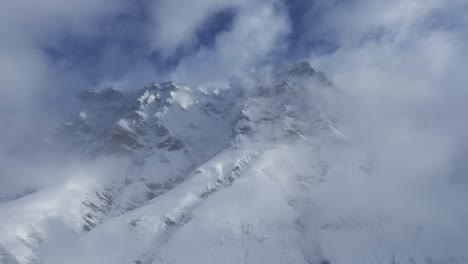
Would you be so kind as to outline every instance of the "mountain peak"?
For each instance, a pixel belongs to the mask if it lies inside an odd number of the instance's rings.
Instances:
[[[143,89],[146,90],[167,90],[176,88],[177,86],[174,82],[170,81],[166,81],[164,82],[154,82],[149,86],[147,86]]]
[[[83,101],[93,100],[106,101],[112,101],[114,100],[123,98],[124,96],[121,92],[113,87],[109,87],[100,90],[92,89],[82,92],[79,96],[79,98]]]
[[[286,71],[288,74],[302,76],[311,76],[315,75],[316,72],[315,71],[312,67],[309,62],[305,61],[297,63],[288,66],[286,67]]]

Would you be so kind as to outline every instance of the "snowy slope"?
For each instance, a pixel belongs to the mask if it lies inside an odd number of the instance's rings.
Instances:
[[[67,177],[51,186],[15,200],[0,203],[0,263],[75,263],[80,264],[109,263],[148,264],[171,263],[186,264],[205,263],[467,263],[468,238],[448,236],[453,231],[425,228],[413,219],[394,218],[384,208],[361,206],[368,201],[354,200],[350,186],[359,186],[363,191],[372,186],[373,168],[371,159],[354,146],[339,129],[332,100],[337,92],[323,73],[317,72],[306,62],[275,70],[272,75],[259,78],[253,87],[233,87],[226,89],[191,88],[170,82],[156,83],[137,91],[125,92],[111,88],[100,91],[93,90],[81,95],[82,109],[74,116],[64,121],[53,135],[54,149],[63,148],[79,161],[62,169]]]

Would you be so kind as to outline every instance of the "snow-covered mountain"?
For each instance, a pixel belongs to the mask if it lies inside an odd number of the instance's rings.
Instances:
[[[64,176],[49,186],[4,199],[0,204],[0,263],[90,264],[107,263],[118,264],[273,263],[307,263],[311,264],[346,263],[468,263],[466,239],[447,247],[448,239],[439,230],[425,229],[420,223],[393,218],[379,209],[362,211],[361,201],[348,196],[347,185],[358,182],[364,189],[373,176],[372,159],[353,145],[340,128],[333,100],[340,93],[324,75],[305,62],[273,70],[271,74],[260,77],[246,85],[233,83],[229,88],[203,87],[189,87],[171,82],[155,83],[139,90],[121,91],[112,88],[88,91],[80,95],[80,111],[63,121],[42,147],[54,153],[66,154],[75,161],[56,170]]]

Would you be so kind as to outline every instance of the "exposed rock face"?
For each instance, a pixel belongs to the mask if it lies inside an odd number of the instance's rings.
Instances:
[[[288,74],[299,76],[311,76],[315,75],[316,72],[315,71],[308,62],[299,62],[301,63],[293,64],[287,71]]]
[[[108,88],[107,88],[100,91],[95,90],[91,90],[84,92],[80,94],[79,98],[84,101],[98,101],[106,103],[104,102],[116,101],[124,98],[124,94],[112,87]]]

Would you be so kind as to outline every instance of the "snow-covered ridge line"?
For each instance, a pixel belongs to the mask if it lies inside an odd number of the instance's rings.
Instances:
[[[80,106],[77,112],[62,122],[45,147],[72,158],[78,165],[63,171],[64,179],[49,187],[36,189],[0,203],[0,263],[29,264],[36,263],[59,264],[67,263],[82,264],[114,263],[129,264],[210,264],[267,263],[342,264],[348,263],[455,264],[466,263],[461,245],[449,251],[439,250],[427,251],[424,244],[418,244],[413,237],[421,238],[422,230],[405,222],[406,237],[387,237],[402,226],[391,217],[372,212],[354,212],[353,198],[341,194],[349,193],[346,186],[358,184],[364,188],[373,178],[374,169],[372,159],[353,146],[336,121],[332,100],[338,93],[326,76],[305,62],[282,67],[274,67],[271,73],[256,76],[246,88],[235,82],[229,87],[190,87],[170,82],[155,83],[134,91],[120,91],[114,88],[87,91],[79,96]],[[438,236],[437,232],[423,231]]]
[[[77,115],[66,119],[48,142],[59,142],[52,148],[61,147],[66,152],[78,155],[86,160],[109,155],[125,159],[129,158],[129,165],[126,171],[90,185],[90,189],[83,190],[86,199],[80,202],[82,216],[75,221],[82,224],[82,231],[89,232],[100,225],[104,225],[114,217],[136,209],[157,199],[184,182],[194,167],[204,163],[224,152],[226,146],[237,147],[250,144],[259,145],[252,150],[268,145],[270,140],[282,139],[284,131],[279,127],[274,128],[276,122],[282,119],[283,113],[279,112],[273,115],[260,109],[248,110],[265,117],[251,124],[248,132],[242,130],[242,120],[238,120],[241,108],[250,109],[249,104],[244,104],[246,99],[242,92],[234,89],[226,90],[198,90],[170,82],[152,83],[140,90],[127,92],[110,87],[102,90],[90,90],[79,95],[82,106]],[[241,173],[241,167],[246,165],[253,156],[249,154],[226,174],[212,183],[208,183],[199,194],[200,199],[204,199],[230,185]],[[284,80],[278,80],[278,83],[297,78],[315,78],[316,73],[306,62],[286,68],[282,74]],[[280,89],[273,93],[254,92],[258,100],[268,101],[272,111],[276,107],[273,102],[280,101],[284,104],[290,103],[281,99],[298,87],[287,87],[290,91]],[[177,210],[173,209],[166,217],[168,222],[177,222]],[[249,113],[244,113],[240,116],[250,120]],[[270,130],[274,135],[265,134],[264,129]],[[288,118],[281,122],[289,123]]]
[[[175,206],[170,208],[168,212],[162,214],[160,218],[151,220],[138,217],[132,220],[127,220],[133,228],[149,228],[153,225],[161,226],[151,239],[151,242],[142,249],[130,249],[132,253],[124,252],[120,255],[117,263],[133,263],[150,264],[157,259],[159,250],[171,239],[172,235],[192,218],[191,213],[207,199],[215,193],[231,186],[235,180],[242,176],[242,175],[256,158],[258,154],[254,153],[241,154],[238,155],[242,155],[236,163],[232,164],[233,167],[220,170],[213,168],[211,164],[204,165],[199,168],[192,174],[191,179],[183,186],[190,186],[186,193],[180,193],[180,197],[170,199],[175,202]],[[155,200],[151,203],[144,207],[155,207],[159,201]],[[199,177],[202,177],[204,181],[200,181]],[[229,153],[228,149],[224,150]]]

